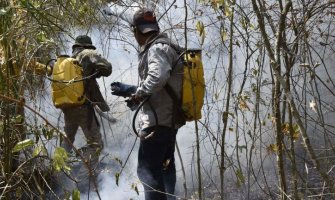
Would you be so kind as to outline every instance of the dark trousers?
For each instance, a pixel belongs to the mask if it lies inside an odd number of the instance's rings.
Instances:
[[[76,175],[77,183],[81,193],[87,192],[88,188],[94,189],[95,184],[91,181],[97,181],[98,174],[96,170],[99,162],[99,156],[100,152],[103,147],[102,138],[99,125],[95,117],[94,108],[90,105],[85,104],[79,106],[62,109],[64,115],[65,125],[64,129],[68,139],[63,141],[62,146],[65,150],[69,152],[72,148],[72,146],[69,142],[73,144],[78,129],[80,126],[86,138],[87,142],[86,148],[83,152],[83,157],[88,161],[88,165],[83,163],[79,169]]]
[[[142,183],[144,187],[145,196],[145,200],[175,200],[174,194],[176,181],[176,174],[174,153],[175,149],[176,136],[177,130],[167,127],[160,126],[156,127],[152,127],[142,130],[142,132],[153,133],[150,137],[141,140],[138,155],[138,165],[137,172],[138,176]]]

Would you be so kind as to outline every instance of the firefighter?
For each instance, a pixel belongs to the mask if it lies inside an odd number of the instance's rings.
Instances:
[[[127,102],[127,106],[137,105],[144,101],[143,107],[141,108],[140,119],[141,130],[139,135],[141,139],[138,154],[138,161],[137,174],[144,187],[145,197],[146,200],[172,200],[176,199],[174,195],[176,180],[175,158],[174,156],[177,130],[185,124],[185,120],[178,115],[175,108],[177,106],[164,87],[168,83],[178,96],[177,99],[181,96],[183,72],[183,66],[182,62],[178,62],[179,55],[175,47],[177,47],[165,33],[160,33],[160,29],[154,12],[146,8],[140,8],[134,15],[131,27],[135,38],[140,47],[140,51],[138,56],[139,60],[138,70],[140,79],[140,85],[134,90],[133,88],[118,82],[112,83],[112,94],[122,96],[129,91],[135,91]]]
[[[86,35],[80,35],[75,38],[75,42],[72,47],[72,57],[77,59],[79,61],[79,65],[83,68],[83,77],[89,77],[93,75],[95,76],[84,80],[84,92],[85,100],[84,104],[77,106],[62,108],[64,115],[65,126],[64,130],[68,139],[63,140],[62,146],[66,151],[70,152],[72,148],[78,128],[81,127],[86,139],[87,144],[86,145],[82,152],[86,163],[81,165],[76,178],[79,190],[86,193],[87,187],[94,188],[94,185],[92,181],[96,180],[97,175],[95,171],[98,164],[99,156],[100,152],[103,148],[102,137],[100,131],[100,127],[94,110],[96,105],[103,113],[109,111],[109,107],[105,101],[102,95],[97,82],[96,79],[102,76],[107,77],[112,73],[112,65],[103,57],[97,53],[96,48],[92,43],[92,41],[90,37]]]

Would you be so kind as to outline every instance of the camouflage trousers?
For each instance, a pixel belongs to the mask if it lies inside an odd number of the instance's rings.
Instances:
[[[68,140],[63,140],[62,147],[69,153],[72,149],[72,145],[68,143],[70,142],[73,144],[76,134],[79,127],[81,128],[85,136],[87,144],[81,152],[84,159],[76,175],[77,184],[79,189],[83,192],[89,188],[94,189],[94,180],[95,182],[98,174],[94,171],[97,167],[99,160],[99,154],[103,147],[102,139],[99,125],[96,119],[94,108],[90,105],[83,104],[85,105],[62,109],[64,116],[65,125],[64,130],[67,136]]]

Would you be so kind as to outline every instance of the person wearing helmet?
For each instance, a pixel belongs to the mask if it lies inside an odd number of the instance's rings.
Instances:
[[[160,29],[155,14],[152,10],[145,8],[141,8],[133,15],[133,22],[131,26],[136,40],[140,47],[138,69],[140,80],[140,84],[131,98],[134,102],[140,102],[147,97],[150,96],[141,109],[140,118],[141,129],[140,134],[141,139],[138,154],[138,163],[137,174],[144,187],[145,197],[146,200],[154,200],[177,199],[174,195],[176,180],[175,160],[174,155],[177,131],[185,122],[176,111],[176,104],[164,87],[168,83],[180,99],[182,87],[182,74],[183,66],[181,62],[177,62],[179,57],[176,47],[177,47],[165,33],[160,33]]]
[[[72,151],[73,144],[78,128],[81,127],[86,139],[87,145],[82,149],[82,154],[85,159],[79,169],[76,178],[77,186],[81,192],[87,192],[88,188],[94,189],[95,184],[92,181],[96,181],[97,175],[95,171],[98,164],[100,151],[102,150],[103,146],[102,137],[100,131],[100,126],[97,120],[94,109],[96,105],[102,112],[106,112],[110,110],[102,95],[97,82],[96,79],[102,76],[107,77],[112,73],[112,65],[103,57],[97,53],[96,48],[92,43],[92,41],[90,37],[86,35],[80,35],[75,38],[75,42],[72,47],[72,57],[78,60],[79,64],[83,69],[83,77],[91,77],[84,80],[84,90],[85,102],[83,105],[67,107],[62,109],[64,116],[65,125],[64,130],[68,139],[64,139],[61,146],[68,152]]]

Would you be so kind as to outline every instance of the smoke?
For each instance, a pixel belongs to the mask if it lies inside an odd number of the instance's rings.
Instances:
[[[137,178],[136,173],[136,160],[132,154],[129,161],[118,178],[116,175],[119,174],[121,169],[120,164],[115,161],[111,156],[107,157],[102,160],[102,165],[105,166],[101,168],[99,176],[99,192],[100,198],[104,200],[111,199],[119,200],[132,199],[134,200],[139,199],[143,199],[143,190],[142,186]],[[99,199],[95,192],[91,192],[89,195],[90,199],[94,200]],[[81,194],[81,199],[88,199],[88,194]],[[119,155],[122,160],[121,150],[120,152],[115,152],[115,155]],[[125,152],[127,152],[128,148],[124,148]],[[108,148],[107,151],[111,151]]]
[[[276,174],[276,154],[269,152],[268,146],[276,142],[271,117],[271,111],[261,108],[259,119],[263,123],[262,130],[253,127],[252,123],[254,119],[253,106],[256,99],[252,91],[252,85],[257,81],[251,72],[254,66],[248,66],[247,73],[248,79],[244,89],[245,95],[251,97],[246,102],[251,110],[238,115],[232,111],[238,106],[236,96],[239,91],[242,81],[246,57],[243,53],[245,49],[239,48],[240,52],[234,55],[234,74],[236,74],[233,90],[234,103],[231,107],[230,118],[237,118],[229,122],[226,134],[226,144],[221,144],[222,128],[222,118],[225,100],[225,92],[228,62],[224,54],[225,48],[216,48],[215,42],[222,43],[215,40],[216,29],[207,28],[208,47],[204,56],[207,92],[206,103],[203,115],[203,124],[199,124],[200,158],[202,182],[206,197],[213,199],[217,198],[220,185],[220,173],[221,145],[225,146],[225,181],[226,199],[266,199],[260,189],[261,188],[267,191],[278,191],[278,178]],[[134,142],[135,140],[131,127],[132,114],[125,105],[124,98],[111,95],[109,86],[111,82],[118,81],[136,85],[138,81],[136,44],[129,29],[123,28],[122,35],[129,37],[126,43],[111,39],[110,35],[98,30],[91,31],[92,40],[96,45],[98,51],[102,50],[102,54],[107,56],[113,66],[113,73],[110,77],[98,79],[101,90],[111,109],[109,113],[117,121],[113,123],[99,118],[102,127],[101,132],[105,141],[105,147],[101,155],[101,161],[99,181],[99,190],[100,196],[103,200],[110,199],[143,199],[143,188],[136,175],[138,141]],[[299,108],[302,113],[306,112],[308,116],[308,130],[314,145],[323,148],[327,138],[321,141],[326,134],[330,135],[334,133],[333,121],[334,117],[334,79],[331,75],[335,73],[333,66],[335,62],[332,54],[327,56],[326,63],[316,68],[315,73],[321,78],[316,83],[307,88],[299,88],[305,82],[298,75],[308,72],[299,68],[291,75],[298,78],[294,82],[296,91],[291,92],[297,95],[308,89],[306,96],[307,102],[314,101],[316,105],[313,111],[304,100],[297,97],[296,101],[301,103]],[[183,164],[182,166],[177,152],[175,152],[177,175],[176,196],[184,197],[184,180],[186,184],[188,196],[194,195],[198,186],[196,139],[194,123],[188,123],[178,131],[177,140]],[[35,108],[56,126],[62,129],[63,121],[60,111],[53,108],[49,94],[43,95],[31,102],[31,106],[36,102],[42,103]],[[174,10],[170,11],[172,22],[163,18],[160,22],[163,27],[170,27],[180,22],[182,12],[179,3]],[[265,81],[270,75],[269,71],[265,69],[261,94],[262,105],[270,105],[271,87],[267,87]],[[125,18],[131,19],[132,9],[123,10],[115,6],[111,11],[117,13],[122,12]],[[86,143],[81,130],[78,130],[75,146],[79,148]],[[197,32],[190,32],[188,39],[190,44],[198,44]],[[99,199],[95,193],[81,194],[81,199]],[[57,143],[53,142],[49,144],[51,154]],[[174,37],[180,40],[184,39],[182,34],[175,34]],[[305,151],[297,152],[297,154],[305,159]],[[323,114],[325,124],[317,123]],[[302,142],[300,138],[296,143],[299,148]],[[31,121],[43,122],[36,118],[31,118]],[[317,88],[321,94],[314,95]],[[119,36],[119,32],[113,33],[115,37]],[[272,193],[267,198],[275,197]],[[183,174],[183,170],[186,175],[186,181]],[[259,59],[256,55],[253,59]],[[196,20],[205,19],[200,17]],[[190,21],[188,26],[192,27]],[[120,176],[116,175],[122,171]],[[237,122],[242,123],[237,126]]]
[[[132,174],[131,171],[130,173],[124,174],[119,181],[118,185],[116,185],[116,182],[114,178],[109,175],[107,175],[103,178],[101,190],[101,198],[104,199],[109,199],[112,197],[117,200],[132,199],[143,199],[144,196],[142,192],[138,194],[137,193],[135,187],[139,191],[143,191],[142,185],[141,185],[135,176],[130,177],[129,178],[128,174]]]

